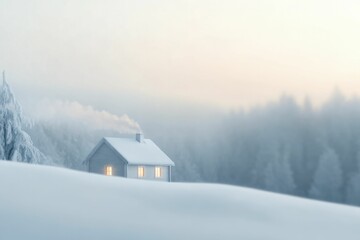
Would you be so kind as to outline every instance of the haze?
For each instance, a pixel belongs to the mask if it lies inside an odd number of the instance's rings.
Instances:
[[[32,97],[68,99],[95,104],[111,96],[109,103],[129,99],[133,102],[150,100],[183,102],[200,104],[228,109],[254,105],[278,98],[283,93],[288,93],[301,100],[308,94],[316,104],[324,101],[336,86],[345,94],[351,96],[360,92],[360,1],[300,1],[290,0],[268,1],[224,1],[200,0],[196,1],[170,0],[143,1],[137,0],[98,1],[94,0],[48,1],[36,1],[0,0],[0,68],[5,69],[16,91]],[[105,102],[98,107],[106,108]]]
[[[62,0],[0,0],[0,70],[5,69],[7,80],[25,114],[21,118],[20,108],[3,99],[2,124],[8,142],[12,139],[24,139],[29,146],[36,146],[44,155],[48,163],[79,170],[85,170],[84,160],[102,137],[134,137],[135,132],[143,132],[146,138],[152,139],[176,164],[171,175],[174,181],[202,182],[238,185],[315,199],[360,206],[360,1],[290,0],[233,0],[195,0],[191,1],[179,0]],[[18,153],[16,149],[5,144],[2,152]],[[12,96],[6,83],[1,89],[4,96]],[[20,142],[15,144],[26,150],[26,159],[32,157]],[[30,137],[18,129],[22,124]]]

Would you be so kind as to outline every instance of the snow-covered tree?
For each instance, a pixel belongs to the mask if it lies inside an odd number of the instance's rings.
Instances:
[[[276,159],[268,163],[265,169],[265,189],[270,191],[282,193],[293,194],[295,191],[295,184],[293,178],[292,172],[289,163],[288,159],[288,155],[289,154],[285,153],[281,155],[283,156],[278,155]]]
[[[276,144],[264,143],[263,143],[258,151],[256,158],[256,163],[253,170],[253,186],[257,188],[264,189],[266,189],[266,179],[265,172],[268,165],[272,162],[277,161],[279,154],[277,150]]]
[[[33,163],[44,163],[46,159],[44,155],[34,146],[30,137],[22,128],[27,122],[24,118],[21,109],[4,77],[3,78],[3,84],[0,90],[0,159],[22,162]]]
[[[348,184],[347,193],[347,197],[346,202],[350,204],[360,206],[360,173],[358,172],[351,177]]]
[[[266,190],[275,192],[291,194],[295,192],[295,185],[294,181],[293,176],[289,162],[289,153],[288,148],[286,148],[277,142],[273,141],[269,141],[263,143],[257,157],[257,163],[254,169],[254,182],[255,186]]]
[[[357,156],[358,164],[356,173],[351,176],[348,183],[347,187],[346,198],[346,203],[353,204],[351,205],[356,205],[360,206],[360,151]]]
[[[341,187],[343,182],[342,177],[342,173],[338,157],[334,150],[328,148],[321,156],[320,158],[318,167],[315,173],[314,180],[311,188],[309,192],[309,196],[316,199],[323,200],[338,202],[342,200],[341,197]]]

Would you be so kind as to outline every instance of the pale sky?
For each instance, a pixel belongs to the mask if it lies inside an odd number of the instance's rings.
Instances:
[[[247,0],[197,0],[190,1],[180,0],[71,0],[67,1],[55,0],[0,0],[0,69],[5,69],[10,82],[18,91],[52,96],[60,91],[68,92],[74,100],[82,95],[91,96],[99,92],[113,96],[124,94],[173,101],[186,101],[220,107],[227,109],[253,105],[273,100],[283,93],[288,93],[302,100],[307,94],[317,103],[324,101],[336,86],[348,96],[360,93],[360,0],[343,1],[319,0]]]

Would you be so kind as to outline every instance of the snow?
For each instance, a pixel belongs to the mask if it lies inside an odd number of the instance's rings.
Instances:
[[[29,135],[24,131],[22,129],[23,126],[28,124],[23,115],[21,108],[19,104],[15,98],[9,86],[5,80],[5,77],[3,77],[3,83],[0,89],[0,159],[5,159],[13,161],[36,163],[50,163],[42,153],[34,146],[32,141]]]
[[[141,143],[136,140],[134,135],[134,138],[112,138],[108,137],[103,139],[96,147],[95,149],[101,145],[102,141],[106,141],[109,145],[115,149],[115,151],[125,158],[126,161],[130,164],[159,165],[163,165],[174,166],[174,162],[150,139],[144,139]],[[93,151],[87,159],[94,153],[94,149]]]
[[[211,184],[167,183],[110,177],[53,167],[5,161],[0,161],[0,239],[22,240],[27,239],[60,239],[169,239],[239,239],[254,240],[258,239],[277,240],[317,239],[336,240],[340,239],[353,240],[360,238],[360,208],[315,201],[244,188],[222,185]]]

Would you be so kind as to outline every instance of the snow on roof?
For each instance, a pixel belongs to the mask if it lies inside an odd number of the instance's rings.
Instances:
[[[150,139],[145,139],[144,138],[142,142],[138,142],[135,138],[110,138],[108,137],[103,139],[129,163],[127,164],[134,164],[139,165],[137,164],[152,165],[162,165],[175,166],[174,162]]]

